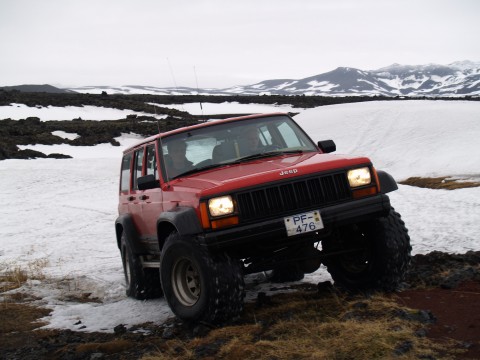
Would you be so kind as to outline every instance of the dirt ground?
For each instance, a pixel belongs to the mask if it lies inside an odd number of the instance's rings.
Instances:
[[[0,359],[4,360],[23,359],[139,359],[146,355],[157,351],[167,341],[172,338],[187,339],[205,336],[209,330],[206,326],[188,326],[174,319],[162,325],[144,324],[140,326],[142,332],[136,332],[134,328],[127,329],[120,325],[115,328],[113,333],[91,333],[56,330],[38,330],[43,325],[37,321],[48,314],[50,310],[33,307],[29,305],[32,299],[27,295],[17,294],[0,303]],[[480,359],[480,252],[472,252],[462,255],[455,255],[435,252],[427,255],[416,255],[412,260],[412,265],[406,280],[406,289],[390,295],[398,304],[412,309],[423,310],[433,316],[433,321],[425,326],[425,333],[420,335],[459,350],[455,358],[462,359]]]
[[[456,340],[456,344],[459,349],[466,349],[466,352],[458,355],[458,359],[480,359],[480,281],[467,281],[452,289],[433,288],[408,290],[398,293],[396,297],[399,304],[415,309],[429,310],[433,314],[436,319],[435,323],[430,326],[426,336],[439,342],[445,342],[449,339]]]

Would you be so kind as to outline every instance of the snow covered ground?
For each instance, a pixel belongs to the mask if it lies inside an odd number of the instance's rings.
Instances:
[[[124,118],[128,115],[149,116],[154,116],[153,114],[133,111],[91,106],[87,105],[83,106],[70,106],[64,107],[48,106],[44,107],[38,106],[34,107],[30,107],[23,104],[11,103],[13,104],[0,106],[0,119],[4,119],[9,118],[13,120],[17,120],[24,119],[28,117],[38,117],[41,121],[52,120],[70,120],[81,117],[84,120],[115,120]],[[292,105],[250,104],[240,104],[236,102],[210,103],[201,103],[195,103],[176,104],[170,105],[149,103],[149,104],[186,111],[194,115],[200,115],[252,113],[285,112],[292,111]],[[165,118],[167,115],[157,115],[156,118]]]
[[[24,119],[28,117],[38,117],[41,121],[52,120],[70,120],[81,117],[84,120],[112,120],[123,119],[128,115],[134,114],[140,116],[154,116],[153,114],[138,112],[131,110],[124,110],[109,108],[91,106],[87,105],[83,106],[74,106],[60,107],[52,106],[40,107],[42,106],[31,107],[21,104],[11,103],[13,104],[0,106],[0,119],[5,119],[9,118],[15,120]],[[156,117],[160,118],[167,117],[162,115]]]
[[[122,149],[138,139],[130,134],[118,139],[123,147],[115,147],[105,144],[96,147],[40,146],[26,146],[46,153],[61,152],[73,155],[73,159],[4,160],[0,162],[0,266],[22,266],[35,272],[40,263],[46,279],[30,281],[22,290],[39,297],[38,302],[52,309],[46,328],[63,328],[82,331],[112,331],[117,324],[133,325],[149,321],[160,323],[172,315],[164,299],[138,301],[126,298],[121,261],[115,240],[113,223],[116,217],[118,178]],[[315,141],[330,138],[336,140],[338,152],[370,156],[377,168],[391,173],[397,181],[413,176],[453,176],[480,180],[480,102],[399,101],[395,102],[372,102],[329,106],[303,110],[295,118]],[[423,189],[400,185],[398,190],[390,195],[392,203],[401,214],[409,229],[414,253],[426,253],[434,250],[463,253],[469,250],[480,250],[480,188],[463,189],[452,191]],[[254,299],[259,291],[269,290],[270,285],[264,282],[257,285],[252,276],[249,280],[247,299]],[[315,283],[330,279],[323,267],[313,274],[307,275],[304,281]],[[231,102],[221,113],[257,112]],[[88,293],[101,301],[84,303],[71,299]],[[69,119],[81,116],[75,108],[63,118]],[[0,107],[0,120],[9,116],[2,112],[4,107]],[[284,108],[266,111],[289,111]],[[114,118],[122,117],[115,113]]]
[[[159,106],[175,109],[188,112],[194,115],[204,115],[225,114],[260,113],[283,112],[293,111],[293,107],[290,105],[258,104],[241,104],[237,102],[209,103],[197,103],[174,104],[170,105],[160,104],[156,104]]]

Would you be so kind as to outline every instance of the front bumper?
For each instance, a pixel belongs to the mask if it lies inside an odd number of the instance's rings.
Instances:
[[[275,219],[264,220],[246,225],[237,226],[223,230],[214,231],[204,234],[204,241],[207,246],[215,248],[234,248],[243,247],[249,244],[268,247],[274,245],[281,246],[282,244],[305,240],[306,238],[321,237],[320,233],[310,233],[289,237],[288,238],[284,223],[284,216]],[[336,227],[349,224],[356,223],[379,217],[388,215],[390,208],[390,201],[388,196],[384,194],[379,194],[375,196],[321,208],[302,209],[285,216],[294,215],[298,213],[319,209],[321,214],[324,225],[324,229],[321,233],[326,234]]]

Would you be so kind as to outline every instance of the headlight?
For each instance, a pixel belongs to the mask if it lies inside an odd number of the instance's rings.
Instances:
[[[371,182],[371,176],[370,171],[368,167],[364,167],[364,168],[353,169],[348,171],[347,175],[349,183],[351,187],[357,187],[370,184]]]
[[[228,215],[234,212],[234,207],[233,202],[231,196],[221,196],[223,197],[214,198],[209,200],[208,202],[208,206],[210,214],[215,217],[219,216]]]

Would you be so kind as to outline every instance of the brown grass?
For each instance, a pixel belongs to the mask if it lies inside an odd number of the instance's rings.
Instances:
[[[46,324],[37,322],[38,319],[47,316],[50,312],[50,310],[40,308],[23,304],[4,302],[0,307],[0,336],[14,331],[19,332],[33,330]]]
[[[407,359],[417,359],[422,356],[447,359],[453,353],[423,337],[416,336],[414,332],[424,325],[402,319],[395,315],[400,308],[394,301],[381,296],[374,296],[368,299],[362,298],[350,299],[332,294],[302,293],[276,295],[272,300],[273,304],[257,309],[254,304],[248,304],[240,324],[227,326],[210,331],[206,337],[189,340],[174,339],[165,342],[156,353],[142,358],[146,360],[178,359],[187,360],[200,358],[211,359],[276,359],[280,360],[295,359],[386,359],[390,358]],[[400,352],[401,346],[409,348],[404,352]]]
[[[116,339],[108,342],[88,343],[77,345],[74,352],[81,353],[86,353],[91,352],[89,353],[97,352],[110,354],[119,353],[130,349],[135,345],[132,341],[123,339]]]
[[[12,332],[19,332],[33,330],[46,324],[35,322],[40,318],[49,315],[50,310],[28,305],[25,303],[33,300],[33,296],[20,292],[9,292],[12,290],[18,289],[29,280],[38,280],[46,278],[41,271],[47,264],[46,260],[42,259],[36,260],[23,267],[17,264],[4,262],[0,263],[0,293],[1,297],[0,310],[0,335]]]
[[[4,262],[0,263],[0,288],[1,292],[5,292],[11,290],[21,287],[27,280],[42,280],[46,278],[43,273],[43,269],[48,265],[48,260],[44,259],[37,259],[24,266],[23,267],[13,262]]]
[[[2,292],[3,292],[15,289],[21,286],[28,280],[28,276],[26,271],[18,266],[8,269],[1,274],[0,275],[0,280],[1,288]]]
[[[411,177],[407,179],[399,182],[400,184],[414,186],[423,188],[438,189],[453,190],[467,188],[478,187],[480,186],[480,182],[470,181],[464,181],[459,179],[448,177],[437,177],[433,178],[427,177]]]

